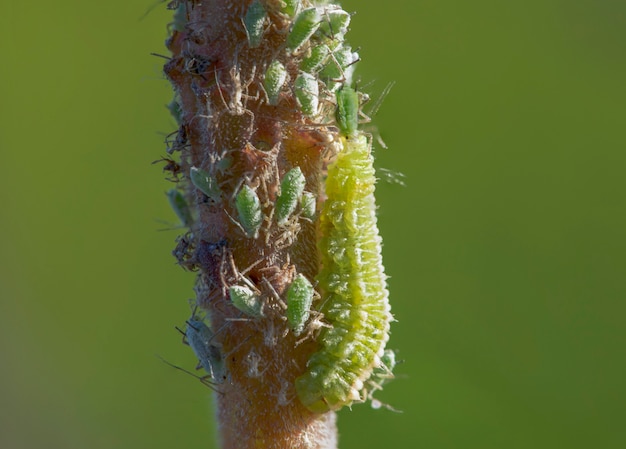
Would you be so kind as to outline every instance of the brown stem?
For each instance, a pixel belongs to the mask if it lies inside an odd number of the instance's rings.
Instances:
[[[215,336],[213,344],[220,348],[225,366],[225,379],[217,379],[217,412],[222,448],[336,448],[335,413],[316,414],[306,409],[296,397],[293,380],[305,372],[307,359],[318,348],[312,337],[299,342],[287,326],[284,307],[285,290],[299,272],[313,281],[319,270],[317,223],[295,215],[280,227],[272,217],[283,174],[295,167],[300,167],[306,179],[306,190],[315,194],[321,204],[323,193],[321,179],[335,131],[315,124],[301,113],[290,88],[283,88],[277,105],[270,105],[263,87],[264,74],[271,61],[278,59],[283,63],[292,82],[296,78],[300,57],[284,50],[290,20],[278,11],[279,2],[266,2],[268,17],[261,45],[251,49],[242,20],[250,4],[249,0],[218,0],[186,1],[171,2],[171,7],[178,7],[178,23],[167,43],[173,56],[164,69],[175,90],[182,110],[179,131],[170,152],[181,151],[177,169],[182,175],[180,186],[196,217],[187,234],[180,238],[175,254],[183,267],[198,271],[196,290],[198,307],[206,313]],[[235,197],[244,183],[255,190],[261,202],[264,219],[257,238],[248,237],[239,223]],[[228,287],[241,284],[255,286],[263,302],[262,317],[247,317],[234,307],[229,298]],[[219,187],[219,194],[213,197],[206,196],[189,181],[190,167],[197,167],[209,173]]]

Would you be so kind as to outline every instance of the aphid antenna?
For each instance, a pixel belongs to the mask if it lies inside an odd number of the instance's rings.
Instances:
[[[390,81],[386,86],[381,93],[377,98],[370,109],[369,108],[368,114],[372,117],[376,115],[381,107],[383,102],[389,94],[392,89],[395,85],[396,81]]]
[[[165,59],[169,61],[173,59],[169,56],[168,56],[153,52],[151,52],[150,55],[153,56]]]
[[[219,390],[215,385],[215,383],[209,380],[210,375],[203,376],[199,376],[183,368],[171,363],[163,358],[157,354],[154,355],[163,362],[171,367],[181,371],[199,380],[203,384],[218,394],[223,395],[224,393]]]
[[[243,234],[247,237],[248,234],[238,220],[237,220],[230,215],[226,209],[224,209],[224,213],[226,214],[233,224],[235,224]]]

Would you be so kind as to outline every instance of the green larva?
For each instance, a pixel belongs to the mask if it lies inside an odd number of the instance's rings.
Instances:
[[[248,186],[244,184],[237,195],[235,201],[236,208],[238,212],[239,222],[245,231],[247,236],[256,239],[263,220],[263,216],[260,201],[255,191]]]
[[[264,84],[265,90],[267,93],[270,106],[271,105],[276,105],[278,102],[281,89],[287,78],[287,72],[284,66],[278,60],[274,60],[269,66],[265,74]]]
[[[301,202],[301,206],[302,216],[309,219],[314,219],[316,212],[316,206],[317,198],[313,193],[304,191],[302,195]]]
[[[331,327],[322,329],[317,340],[320,348],[308,361],[306,372],[296,380],[295,387],[301,402],[311,411],[321,413],[365,400],[367,395],[366,383],[375,369],[380,367],[388,336],[391,317],[381,251],[381,242],[376,223],[376,208],[374,194],[376,180],[370,143],[364,133],[353,133],[354,123],[343,119],[342,123],[353,123],[343,126],[345,136],[341,137],[342,149],[329,167],[325,185],[326,199],[319,217],[321,237],[319,244],[322,270],[317,278],[322,296],[322,306],[320,311]]]
[[[291,29],[287,37],[286,44],[287,50],[295,52],[310,39],[320,26],[322,18],[319,9],[316,7],[312,7],[304,10],[297,15],[292,24]]]
[[[295,336],[299,336],[304,330],[310,315],[310,311],[314,295],[314,289],[312,285],[304,275],[298,274],[287,291],[287,316],[288,324]]]
[[[211,177],[208,172],[196,167],[191,167],[190,172],[190,178],[194,186],[199,189],[202,193],[214,201],[218,201],[221,196],[221,191],[219,187],[215,178]]]
[[[317,78],[309,73],[304,72],[300,72],[295,81],[294,84],[295,95],[303,113],[309,117],[314,116],[318,113],[319,99],[319,90]]]
[[[232,304],[239,310],[249,316],[254,317],[262,317],[262,302],[260,297],[248,287],[236,285],[229,288],[229,294]]]
[[[336,123],[341,133],[346,136],[353,136],[356,132],[358,128],[359,106],[359,97],[357,92],[353,89],[347,86],[344,86],[336,92],[336,100],[337,104],[335,114]]]
[[[214,335],[210,328],[202,321],[194,319],[190,319],[187,323],[185,335],[187,341],[189,345],[198,359],[201,365],[210,377],[217,383],[222,383],[226,378],[224,365],[220,348],[213,344]]]
[[[251,48],[255,48],[260,45],[265,25],[265,21],[267,17],[267,13],[262,3],[258,0],[254,0],[249,7],[244,18],[244,23],[250,49]]]
[[[192,214],[188,204],[183,194],[179,190],[175,189],[170,189],[167,193],[167,195],[170,205],[183,225],[189,227],[192,225],[193,221]]]
[[[277,197],[275,205],[275,214],[278,225],[283,225],[295,210],[299,201],[305,186],[306,181],[304,175],[299,167],[295,167],[285,174],[283,179],[281,182],[281,191],[279,196]]]

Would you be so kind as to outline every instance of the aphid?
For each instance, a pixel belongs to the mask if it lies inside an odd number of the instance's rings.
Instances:
[[[295,81],[294,84],[295,95],[303,113],[310,117],[316,115],[318,111],[319,99],[319,90],[317,78],[309,73],[304,72],[300,72]]]
[[[249,7],[244,18],[244,25],[248,40],[249,46],[251,48],[255,48],[259,46],[261,41],[264,30],[264,26],[267,15],[265,8],[260,0],[254,0]]]
[[[175,189],[170,189],[167,193],[167,195],[170,205],[184,226],[191,227],[193,220],[191,211],[187,202],[183,194],[179,190]]]
[[[317,30],[321,23],[321,15],[319,9],[316,7],[312,7],[304,10],[297,15],[293,22],[288,36],[286,40],[286,49],[295,53],[302,45],[306,43]]]
[[[304,175],[299,167],[295,167],[286,173],[281,183],[281,194],[277,197],[275,205],[275,214],[278,225],[283,225],[295,210],[299,201],[305,186],[306,181]]]
[[[249,316],[257,318],[262,316],[262,310],[263,304],[259,295],[246,286],[235,285],[229,288],[229,294],[232,304],[239,310]]]
[[[300,70],[307,73],[314,74],[323,67],[324,63],[328,60],[330,53],[330,48],[326,45],[323,44],[312,47],[308,56],[303,59],[300,64]]]
[[[245,183],[237,195],[235,201],[236,208],[238,213],[239,221],[248,237],[254,238],[256,239],[263,220],[263,215],[260,201],[256,192],[247,185]]]
[[[208,172],[196,167],[191,167],[190,172],[190,178],[194,186],[197,188],[208,197],[214,201],[219,201],[221,195],[221,191],[219,187],[215,178],[211,177]]]
[[[380,357],[380,365],[373,370],[371,375],[366,384],[370,387],[371,391],[367,394],[370,400],[374,391],[382,389],[382,387],[385,383],[393,378],[393,370],[396,364],[395,352],[390,349],[385,349],[382,357]]]
[[[298,274],[288,289],[286,297],[287,301],[287,310],[286,312],[288,324],[295,336],[299,336],[304,331],[307,320],[308,321],[314,295],[314,288],[307,278],[302,274]]]
[[[320,349],[310,357],[305,374],[296,379],[295,387],[300,400],[310,411],[322,413],[364,400],[366,385],[374,370],[380,367],[388,335],[391,317],[381,251],[381,242],[376,223],[376,208],[374,194],[376,178],[368,138],[362,133],[356,133],[353,120],[346,117],[341,119],[343,124],[341,141],[343,148],[329,166],[325,186],[327,198],[319,217],[321,265],[322,269],[317,278],[323,301],[320,311],[331,327],[322,329],[317,340]]]
[[[316,201],[317,201],[316,197],[313,193],[305,191],[302,195],[301,202],[301,208],[302,216],[309,219],[314,219],[316,212]]]
[[[173,17],[173,21],[171,25],[174,30],[178,32],[184,32],[188,21],[188,15],[186,2],[179,2],[179,3],[174,13]]]
[[[343,45],[335,49],[329,56],[330,62],[319,72],[320,78],[326,82],[330,90],[335,90],[343,84],[351,84],[356,62],[360,59],[358,53],[352,51],[351,46]]]
[[[282,6],[280,9],[280,11],[292,17],[299,11],[301,4],[301,0],[281,0]]]
[[[167,106],[168,109],[178,125],[180,125],[182,121],[182,108],[179,102],[179,98],[176,96]]]
[[[287,78],[287,71],[281,62],[275,59],[269,66],[265,74],[264,87],[268,97],[269,105],[275,105],[278,103],[279,96],[281,89]]]
[[[327,20],[322,23],[320,27],[320,31],[325,34],[332,37],[334,39],[339,40],[343,39],[343,36],[347,33],[351,18],[350,14],[339,8],[332,10],[326,11],[325,15]]]
[[[335,113],[335,119],[341,133],[347,136],[353,136],[356,132],[358,128],[359,106],[359,100],[358,93],[353,89],[347,86],[344,86],[336,92],[336,99],[337,105]]]
[[[393,371],[396,364],[395,351],[386,348],[381,359],[381,365],[377,368],[374,369],[371,376],[366,383],[366,391],[367,389],[366,399],[370,400],[372,409],[379,409],[383,407],[395,412],[399,412],[399,411],[375,398],[373,396],[376,391],[381,390],[385,383],[394,378]]]
[[[197,319],[190,319],[187,323],[185,334],[186,340],[189,345],[198,359],[202,367],[213,380],[218,383],[222,383],[226,378],[226,373],[221,351],[219,347],[212,342],[214,334],[208,326],[204,322]]]

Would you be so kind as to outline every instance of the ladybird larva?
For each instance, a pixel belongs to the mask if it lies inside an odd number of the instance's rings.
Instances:
[[[351,118],[347,118],[341,141],[343,148],[329,167],[325,185],[327,198],[319,217],[322,237],[319,244],[323,267],[317,278],[323,297],[321,312],[331,327],[322,330],[318,339],[320,350],[312,355],[307,364],[307,371],[296,380],[296,389],[301,402],[311,411],[321,413],[366,400],[365,384],[375,369],[380,367],[388,336],[391,317],[381,251],[381,242],[376,223],[376,208],[374,196],[375,176],[369,141],[365,134],[352,130]]]

